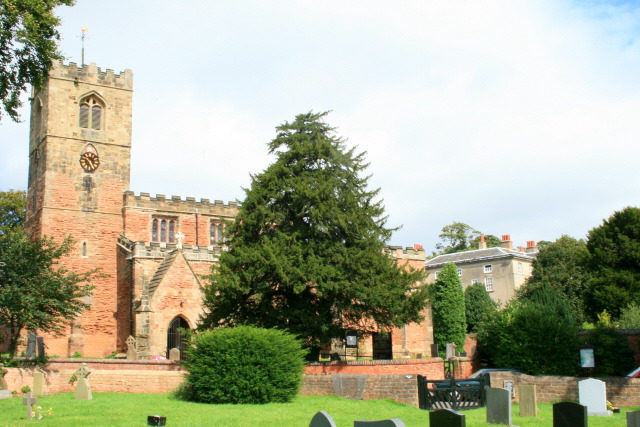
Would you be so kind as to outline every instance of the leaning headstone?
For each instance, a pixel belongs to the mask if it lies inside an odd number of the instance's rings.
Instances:
[[[31,332],[28,333],[27,342],[26,357],[29,358],[33,358],[35,357],[36,337],[35,333]]]
[[[42,337],[37,337],[36,339],[37,349],[37,353],[38,357],[42,358],[45,357],[45,353],[44,338]]]
[[[399,419],[390,419],[388,420],[374,421],[370,421],[358,420],[354,421],[354,427],[406,427],[403,421]]]
[[[127,347],[127,351],[126,358],[130,360],[137,360],[138,358],[138,352],[136,348],[136,340],[133,336],[129,336],[129,337],[126,341]]]
[[[436,427],[466,427],[465,415],[451,409],[440,409],[429,412],[429,425]]]
[[[512,416],[511,405],[511,395],[508,389],[501,388],[486,388],[486,422],[490,424],[502,424],[511,425]]]
[[[91,372],[86,363],[82,363],[81,367],[75,372],[77,379],[77,383],[75,393],[75,399],[82,400],[92,400],[92,394],[89,381],[87,377]]]
[[[579,391],[579,400],[580,404],[586,406],[587,408],[588,415],[607,416],[612,414],[607,410],[606,401],[606,384],[602,381],[590,378],[585,380],[579,381],[578,385]]]
[[[310,423],[309,427],[337,427],[331,416],[325,411],[321,411],[316,413],[312,419]]]
[[[536,385],[518,385],[519,397],[519,415],[522,417],[537,417],[537,404],[536,389]]]
[[[553,427],[588,427],[588,422],[587,407],[573,402],[561,402],[553,405]]]
[[[174,348],[169,351],[169,360],[175,361],[179,361],[180,359],[180,350],[176,348]]]
[[[34,397],[33,397],[31,392],[28,392],[27,397],[23,398],[23,404],[27,405],[27,419],[31,419],[33,415],[33,410],[32,405],[34,405],[38,403],[38,399]]]
[[[640,410],[635,410],[637,411],[628,411],[626,414],[627,423],[627,427],[640,427]]]
[[[36,397],[42,397],[43,395],[44,373],[40,372],[35,372],[33,375],[33,395]]]

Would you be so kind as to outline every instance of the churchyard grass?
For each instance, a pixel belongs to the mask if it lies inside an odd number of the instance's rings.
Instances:
[[[408,427],[428,427],[429,412],[387,400],[356,401],[332,396],[297,396],[293,402],[286,404],[246,405],[218,405],[202,404],[179,401],[166,394],[95,393],[91,401],[74,400],[73,392],[41,397],[38,404],[45,410],[52,409],[51,414],[40,420],[26,420],[26,407],[22,403],[22,397],[0,400],[0,427],[17,427],[37,425],[43,427],[94,427],[145,426],[147,415],[159,415],[167,417],[167,425],[179,427],[226,427],[230,426],[245,427],[307,427],[314,414],[321,410],[327,411],[335,421],[338,427],[353,427],[353,421],[359,419],[378,420],[392,418],[401,418]],[[523,427],[552,427],[552,408],[550,404],[539,404],[539,416],[535,418],[522,418],[518,416],[518,406],[513,404],[513,424]],[[589,427],[618,427],[626,424],[623,408],[622,413],[607,417],[589,417]],[[462,412],[466,415],[468,427],[486,426],[484,408]]]

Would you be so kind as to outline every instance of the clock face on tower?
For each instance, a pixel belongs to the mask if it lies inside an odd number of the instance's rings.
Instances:
[[[80,164],[83,169],[88,172],[92,172],[96,170],[100,165],[100,161],[98,155],[94,153],[90,152],[84,152],[80,157]]]

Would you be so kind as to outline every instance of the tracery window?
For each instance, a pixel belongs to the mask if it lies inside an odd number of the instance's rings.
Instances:
[[[164,219],[154,218],[152,222],[151,239],[152,242],[170,243],[175,243],[176,220],[172,219]]]
[[[96,96],[89,96],[81,101],[80,106],[79,125],[83,128],[98,130],[102,129],[103,106]]]

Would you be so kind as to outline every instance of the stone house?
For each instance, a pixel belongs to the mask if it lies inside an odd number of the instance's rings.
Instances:
[[[456,264],[459,276],[464,288],[479,282],[484,284],[485,288],[493,300],[498,301],[503,305],[515,296],[516,290],[525,283],[526,279],[532,274],[533,262],[537,254],[538,249],[534,241],[528,241],[526,248],[520,247],[514,250],[510,235],[503,235],[500,247],[487,248],[482,235],[480,249],[437,256],[425,262],[425,267],[427,271],[427,283],[435,283],[440,268],[449,263]]]
[[[32,94],[31,101],[27,214],[26,229],[33,234],[50,236],[59,241],[71,233],[76,241],[76,249],[62,261],[71,270],[85,271],[98,267],[109,277],[95,279],[93,295],[84,301],[91,306],[73,321],[66,333],[59,336],[45,336],[48,354],[66,357],[78,352],[86,357],[103,357],[114,352],[125,352],[128,337],[133,335],[141,358],[157,355],[166,356],[169,349],[181,346],[182,338],[178,328],[195,328],[202,309],[203,274],[207,274],[225,246],[221,232],[225,222],[234,218],[238,209],[237,203],[175,196],[136,194],[129,190],[131,162],[133,73],[130,69],[117,74],[110,70],[103,71],[94,64],[78,67],[75,63],[65,64],[56,63],[45,86]],[[424,353],[433,339],[429,321],[424,325],[408,325],[383,344],[392,347],[394,354]],[[389,250],[402,263],[423,267],[424,249]],[[384,345],[379,341],[370,343],[372,347]]]

